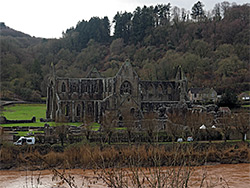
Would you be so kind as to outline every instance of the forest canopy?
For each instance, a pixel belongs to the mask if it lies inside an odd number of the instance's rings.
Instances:
[[[189,83],[189,87],[213,87],[217,92],[222,93],[229,90],[238,94],[243,91],[249,90],[250,74],[249,70],[250,34],[249,16],[250,8],[249,4],[240,5],[232,4],[227,2],[217,3],[211,11],[206,11],[202,2],[198,1],[190,11],[177,7],[172,7],[171,3],[152,6],[137,7],[133,12],[117,12],[113,19],[94,17],[87,21],[83,20],[78,22],[76,26],[68,29],[62,33],[62,39],[47,39],[35,38],[7,27],[4,23],[0,23],[1,34],[0,38],[1,46],[1,99],[19,99],[33,101],[39,101],[41,97],[46,96],[47,79],[50,73],[52,62],[55,66],[57,75],[64,77],[84,77],[93,66],[97,67],[103,76],[113,76],[126,59],[130,60],[140,77],[147,80],[164,80],[173,78],[175,68],[180,64],[183,68]],[[111,34],[111,21],[114,26],[113,32]]]

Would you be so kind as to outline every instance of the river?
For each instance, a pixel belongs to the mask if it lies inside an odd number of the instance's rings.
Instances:
[[[203,172],[206,172],[207,176],[206,180],[203,187],[207,187],[207,185],[212,185],[216,184],[215,188],[216,187],[245,188],[250,187],[250,164],[218,164],[214,165],[211,165],[195,167],[194,172],[190,180],[190,187],[199,187],[199,183],[202,176]],[[61,185],[59,178],[53,178],[53,174],[51,170],[33,171],[26,171],[4,170],[0,171],[0,187],[3,188],[53,188],[57,187],[64,188],[68,187],[65,183]],[[72,170],[67,170],[66,173],[68,177],[69,173],[71,177],[74,177],[75,183],[78,187],[102,188],[107,187],[104,182],[100,179],[96,179],[97,175],[91,170],[86,170],[74,169]],[[163,167],[166,169],[169,167]],[[39,180],[39,182],[36,181]]]

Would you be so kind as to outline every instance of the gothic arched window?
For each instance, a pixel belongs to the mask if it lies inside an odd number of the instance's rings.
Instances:
[[[65,107],[65,116],[69,116],[69,106],[68,103]]]
[[[81,113],[81,106],[82,105],[78,104],[76,110],[76,116],[78,116],[79,117]]]
[[[132,86],[130,82],[126,81],[124,81],[121,86],[120,89],[120,94],[123,94],[121,95],[126,94],[131,94],[132,92]]]
[[[163,88],[162,84],[159,84],[157,90],[158,94],[161,95],[163,94]]]
[[[61,92],[66,92],[66,86],[64,82],[63,82],[61,86]]]
[[[155,94],[154,89],[154,87],[152,83],[148,85],[148,87],[147,91],[150,96],[153,96]]]

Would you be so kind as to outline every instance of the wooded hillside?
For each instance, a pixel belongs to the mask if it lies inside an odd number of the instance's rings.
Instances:
[[[57,75],[65,77],[84,77],[90,68],[94,65],[105,76],[113,76],[125,60],[129,59],[142,79],[151,80],[164,80],[173,78],[175,68],[179,65],[183,67],[189,82],[189,87],[213,87],[220,94],[227,90],[237,94],[243,91],[249,90],[250,76],[249,66],[250,38],[250,31],[249,16],[250,8],[249,4],[241,5],[232,5],[227,2],[215,4],[213,11],[204,11],[202,2],[198,2],[193,5],[191,12],[177,7],[173,7],[169,4],[146,7],[138,7],[132,12],[117,12],[112,21],[114,26],[114,33],[110,35],[111,25],[110,20],[106,17],[102,18],[94,17],[88,21],[84,20],[78,22],[76,26],[66,30],[60,39],[47,39],[35,38],[7,27],[4,23],[0,23],[1,33],[0,39],[1,45],[1,98],[6,99],[20,98],[24,100],[37,101],[42,96],[46,96],[46,87],[51,68],[51,63],[55,64]]]

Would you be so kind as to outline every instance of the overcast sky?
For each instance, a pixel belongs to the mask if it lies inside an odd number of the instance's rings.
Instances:
[[[62,32],[73,26],[75,27],[78,22],[84,19],[88,21],[91,17],[96,16],[103,18],[104,16],[108,16],[111,23],[117,11],[122,11],[133,12],[137,6],[147,5],[147,6],[159,4],[165,4],[170,3],[172,7],[176,6],[180,8],[184,8],[189,11],[198,0],[0,0],[0,22],[5,22],[6,25],[12,28],[36,37],[51,38],[59,38],[62,36]],[[200,0],[205,5],[204,10],[211,10],[216,3],[222,2],[225,0]],[[228,0],[229,3],[235,2],[242,5],[250,1],[248,0]]]

